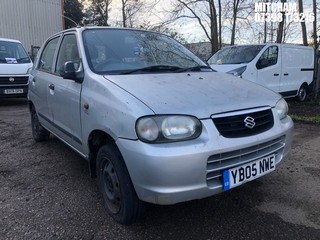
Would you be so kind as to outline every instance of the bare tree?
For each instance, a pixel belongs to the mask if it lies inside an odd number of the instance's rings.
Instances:
[[[254,26],[252,25],[259,25],[253,21],[252,20],[253,13],[255,8],[254,7],[254,1],[252,0],[228,0],[230,1],[226,1],[224,7],[223,12],[226,14],[223,16],[225,20],[231,23],[226,25],[232,27],[226,27],[230,32],[230,45],[234,45],[236,41],[241,39],[240,35],[243,35],[244,30],[247,30],[244,32],[248,32],[251,31]],[[261,28],[258,35],[261,36]]]
[[[218,18],[219,16],[218,21],[219,37],[219,48],[223,47],[222,46],[222,9],[221,0],[218,0],[218,5],[219,11]]]
[[[313,0],[313,12],[314,16],[313,29],[313,41],[315,49],[318,49],[317,32],[317,1],[315,0]]]
[[[176,4],[172,12],[173,14],[172,18],[167,22],[173,22],[179,19],[184,18],[192,19],[196,20],[199,25],[203,31],[206,37],[211,43],[211,52],[214,53],[219,49],[219,36],[218,29],[217,12],[214,0],[176,0]],[[204,12],[204,9],[206,9],[209,11]]]
[[[94,16],[94,22],[96,25],[100,25],[109,26],[109,22],[108,24],[109,18],[110,6],[112,2],[112,0],[91,0],[90,5],[91,5],[89,9],[90,10],[93,12]]]
[[[278,25],[277,36],[276,42],[278,43],[282,43],[283,39],[284,28],[285,22],[285,12],[282,11],[281,13],[282,15],[282,21],[280,21]],[[283,3],[287,2],[287,0],[281,0],[281,3]]]
[[[122,15],[122,26],[125,27],[133,27],[134,25],[135,19],[137,15],[142,9],[146,4],[144,0],[121,0],[122,6],[121,5]]]
[[[231,40],[230,44],[233,45],[234,45],[235,39],[236,24],[237,16],[239,8],[240,0],[233,0],[232,4],[233,6],[233,19],[231,35]]]
[[[307,38],[306,23],[303,21],[301,21],[302,37],[303,41],[303,45],[307,46],[308,45]],[[302,0],[298,0],[299,8],[299,12],[300,14],[303,13],[303,4]]]
[[[266,43],[267,41],[267,21],[264,21],[264,41],[262,42]],[[266,0],[266,4],[267,3],[270,1]],[[267,11],[266,9],[265,11]]]
[[[214,53],[219,49],[218,40],[218,33],[217,18],[217,14],[215,5],[214,0],[209,0],[210,16],[210,37],[212,49],[212,53]]]

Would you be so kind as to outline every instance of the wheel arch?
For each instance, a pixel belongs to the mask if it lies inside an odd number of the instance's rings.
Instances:
[[[306,82],[304,82],[302,83],[300,88],[304,86],[306,87],[307,92],[309,92],[309,84]]]
[[[297,99],[299,101],[305,101],[305,100],[310,92],[309,85],[307,82],[303,82],[297,92],[296,100]],[[305,95],[303,100],[301,100],[301,95],[300,97],[302,89],[305,89]]]
[[[112,137],[107,133],[101,130],[93,130],[89,135],[88,139],[89,155],[90,173],[91,177],[95,178],[96,176],[96,158],[100,147],[106,144],[112,144],[116,147],[115,141],[113,137]]]
[[[34,107],[34,105],[32,101],[28,100],[28,106],[29,112],[32,112],[32,110]]]

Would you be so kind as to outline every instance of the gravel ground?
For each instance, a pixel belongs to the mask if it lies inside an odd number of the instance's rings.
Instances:
[[[295,137],[291,154],[276,171],[262,178],[222,194],[205,199],[169,206],[161,206],[149,205],[145,219],[131,226],[123,226],[116,223],[107,215],[102,205],[102,200],[95,179],[90,179],[87,162],[53,136],[45,143],[35,143],[31,137],[30,118],[25,99],[0,100],[0,239],[191,239],[320,239],[320,168],[319,164],[320,154],[320,125],[296,123]]]

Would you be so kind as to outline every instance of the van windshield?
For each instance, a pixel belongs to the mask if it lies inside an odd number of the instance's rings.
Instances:
[[[254,59],[264,46],[265,45],[249,45],[251,46],[245,45],[247,46],[235,46],[223,48],[214,54],[209,60],[209,64],[235,64],[248,63]]]
[[[130,29],[89,29],[84,31],[83,36],[83,40],[88,63],[92,71],[99,74],[130,74],[139,73],[162,72],[203,71],[213,71],[206,64],[183,46],[168,36],[152,32],[142,31]]]
[[[21,44],[16,42],[2,41],[0,41],[0,64],[14,64],[25,63],[29,63],[31,62],[30,58],[25,50]]]

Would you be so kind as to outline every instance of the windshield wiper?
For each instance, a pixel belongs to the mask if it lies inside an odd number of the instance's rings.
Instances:
[[[25,57],[17,59],[17,62],[30,62],[30,58],[28,57]]]
[[[173,72],[177,73],[181,72],[198,71],[206,70],[207,71],[215,71],[208,66],[204,65],[194,66],[195,67],[182,68],[177,66],[167,65],[155,65],[153,66],[152,66],[136,69],[121,72],[121,74],[129,74],[137,72]]]
[[[175,71],[176,72],[183,72],[198,71],[203,71],[201,70],[210,71],[215,71],[208,66],[204,65],[199,65],[197,66],[186,68],[182,68]]]
[[[150,66],[142,68],[135,69],[121,72],[121,74],[129,74],[139,72],[162,72],[175,71],[183,69],[181,68],[176,66],[168,65],[153,65],[155,66]]]

